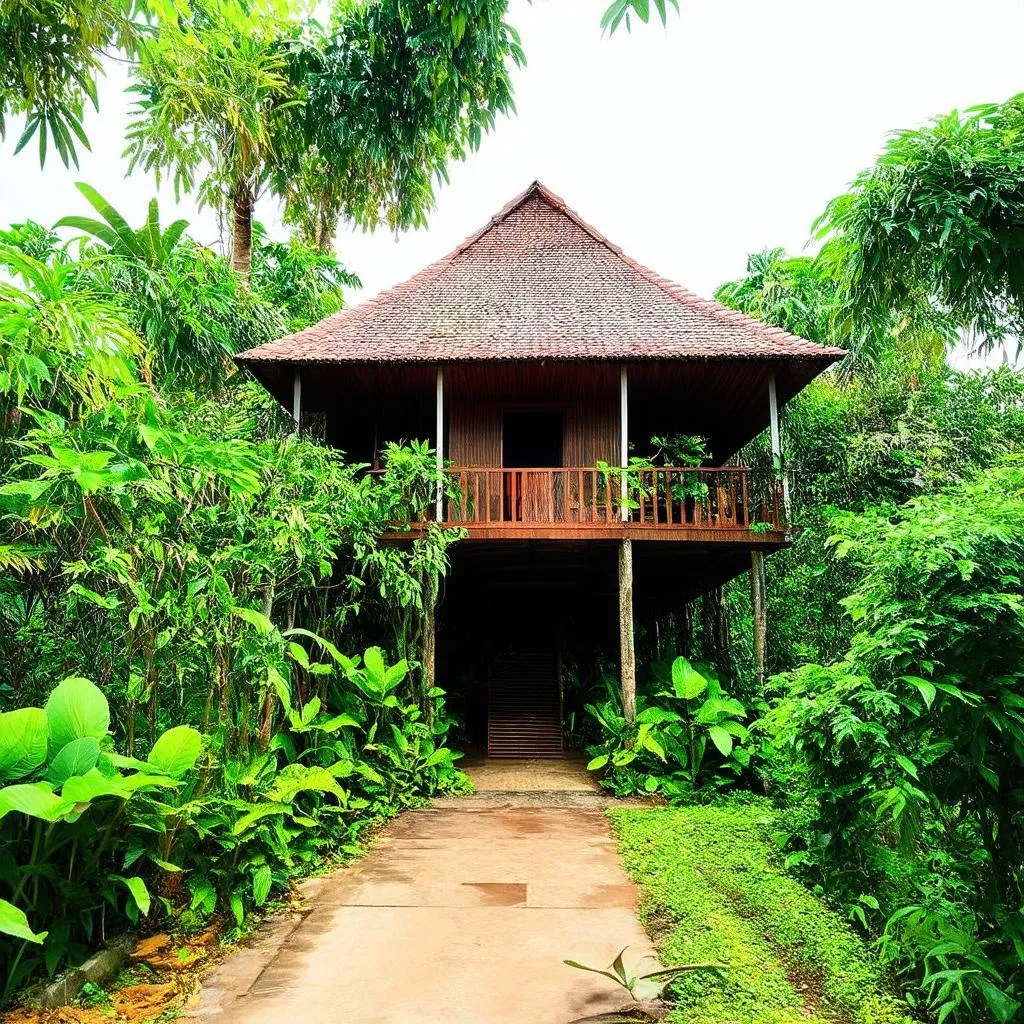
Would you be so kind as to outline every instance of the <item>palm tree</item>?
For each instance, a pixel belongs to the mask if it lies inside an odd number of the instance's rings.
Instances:
[[[102,255],[93,272],[96,288],[119,299],[152,351],[157,372],[184,382],[202,382],[216,388],[230,371],[230,356],[243,344],[257,343],[286,333],[287,325],[278,310],[241,285],[222,257],[192,241],[185,233],[189,222],[180,219],[161,229],[157,200],[150,201],[147,219],[141,228],[133,229],[119,212],[93,188],[81,182],[77,187],[97,212],[100,218],[68,216],[55,226],[79,229],[96,240],[92,250]]]
[[[172,171],[177,194],[198,187],[199,204],[212,206],[230,217],[231,266],[245,277],[251,264],[253,212],[277,156],[274,122],[282,110],[295,101],[295,91],[286,74],[284,35],[287,25],[268,16],[252,17],[226,7],[208,6],[191,21],[165,28],[141,46],[134,90],[140,96],[127,134],[130,169],[140,166],[156,174],[158,182],[163,172]]]

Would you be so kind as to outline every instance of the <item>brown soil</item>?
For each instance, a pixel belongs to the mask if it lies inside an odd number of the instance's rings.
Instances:
[[[121,980],[135,981],[139,975],[138,965],[143,965],[143,976],[148,975],[148,981],[117,988],[116,981],[111,983],[111,1001],[89,1007],[71,1005],[52,1010],[41,1010],[23,1007],[0,1013],[0,1024],[142,1024],[169,1010],[180,1009],[198,986],[202,976],[219,961],[221,951],[217,943],[221,927],[217,923],[196,936],[175,937],[162,933],[140,939],[128,956],[134,965]]]

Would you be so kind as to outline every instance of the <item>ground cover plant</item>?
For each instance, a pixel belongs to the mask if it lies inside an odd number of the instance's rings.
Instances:
[[[647,927],[660,942],[659,953],[667,969],[676,964],[722,963],[722,970],[685,974],[671,985],[670,996],[675,1005],[667,1020],[700,1024],[794,1024],[842,1019],[872,1024],[903,1024],[909,1020],[905,1007],[885,989],[884,970],[878,958],[835,911],[787,873],[769,836],[777,813],[766,801],[702,807],[610,811],[627,867],[642,889],[642,913]]]

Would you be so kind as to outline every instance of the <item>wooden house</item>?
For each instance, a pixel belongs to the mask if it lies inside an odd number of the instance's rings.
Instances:
[[[781,406],[843,353],[772,328],[673,284],[632,260],[539,183],[534,183],[455,250],[402,284],[291,336],[243,353],[238,358],[299,421],[315,417],[325,438],[355,461],[375,464],[384,443],[414,438],[430,439],[454,485],[451,496],[437,501],[436,516],[466,531],[454,549],[438,635],[438,682],[447,688],[468,670],[472,704],[492,756],[560,755],[564,746],[560,659],[574,619],[598,624],[616,638],[626,705],[635,682],[634,607],[683,601],[721,584],[787,543],[789,527],[779,428]],[[655,453],[651,438],[696,434],[707,441],[703,465],[644,464],[624,474],[609,469]],[[771,431],[776,469],[760,479],[734,461],[738,449],[768,427]]]

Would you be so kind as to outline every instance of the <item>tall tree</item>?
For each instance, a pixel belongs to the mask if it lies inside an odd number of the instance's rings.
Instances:
[[[865,367],[878,367],[892,351],[918,363],[939,361],[959,338],[956,321],[933,303],[927,292],[920,287],[908,294],[902,308],[876,307],[869,311],[858,308],[844,284],[829,243],[818,257],[790,257],[781,249],[766,250],[749,256],[745,275],[716,289],[716,299],[774,326],[817,342],[848,348],[850,355],[843,365],[847,373]]]
[[[201,205],[212,205],[228,217],[231,228],[231,263],[235,270],[247,275],[251,260],[253,210],[275,161],[279,158],[273,123],[282,107],[297,101],[296,91],[287,76],[284,38],[291,26],[265,12],[250,15],[226,4],[212,3],[196,9],[192,18],[167,27],[141,45],[134,89],[139,95],[135,116],[129,126],[127,152],[133,169],[138,165],[154,172],[158,180],[164,171],[172,171],[176,192],[190,191],[197,186]]]
[[[973,336],[977,348],[987,350],[1024,332],[1024,93],[1000,105],[991,104],[938,117],[921,129],[895,132],[876,164],[859,173],[848,192],[833,199],[818,222],[819,235],[829,239],[824,252],[858,315],[876,319],[880,315],[911,316],[927,302]]]
[[[514,29],[504,23],[505,0],[452,0],[430,5],[403,0],[364,0],[340,5],[328,30],[270,17],[241,14],[231,7],[208,4],[141,47],[135,90],[141,95],[130,130],[128,151],[133,164],[158,173],[171,172],[179,191],[198,187],[200,202],[218,207],[231,224],[232,266],[247,275],[251,260],[253,213],[257,199],[267,189],[285,200],[287,220],[299,226],[306,242],[328,250],[340,217],[371,228],[382,221],[395,228],[422,224],[433,201],[433,179],[445,176],[447,164],[476,146],[499,114],[513,109],[508,64],[524,60]]]
[[[291,51],[290,73],[306,100],[287,111],[284,135],[290,151],[274,177],[275,190],[286,199],[286,219],[299,228],[305,241],[322,249],[330,248],[339,219],[346,218],[366,228],[385,223],[392,228],[422,226],[433,203],[433,180],[446,177],[448,163],[477,147],[498,116],[514,110],[508,65],[522,65],[524,58],[516,31],[504,21],[506,0],[449,0],[441,4],[412,3],[407,0],[375,0],[341,9],[326,33],[312,33]]]
[[[82,120],[87,99],[98,110],[97,78],[103,61],[113,51],[132,56],[143,26],[137,19],[154,22],[177,19],[179,12],[178,0],[0,0],[0,140],[5,137],[7,116],[25,116],[25,124],[14,152],[22,150],[33,138],[37,138],[40,163],[44,164],[51,143],[65,165],[78,164],[78,147],[90,148]]]

